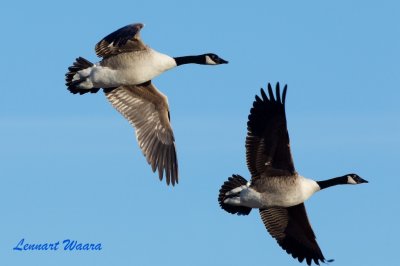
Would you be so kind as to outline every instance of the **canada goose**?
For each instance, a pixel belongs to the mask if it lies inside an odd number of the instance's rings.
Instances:
[[[238,175],[233,175],[221,186],[218,199],[220,207],[231,214],[248,215],[252,208],[258,208],[264,225],[270,234],[286,252],[301,262],[305,259],[309,266],[313,260],[319,266],[319,261],[326,262],[324,257],[317,243],[316,238],[307,217],[305,207],[303,202],[316,192],[335,185],[369,183],[365,180],[353,173],[323,181],[315,181],[299,175],[295,170],[291,154],[285,114],[285,102],[287,85],[285,85],[281,98],[279,82],[276,86],[276,99],[270,83],[268,86],[269,98],[261,88],[261,98],[256,96],[248,118],[246,144],[246,155],[247,165],[252,177],[250,182]]]
[[[140,147],[154,173],[158,168],[159,177],[161,181],[165,172],[167,184],[175,185],[178,181],[178,167],[173,130],[170,123],[168,99],[152,84],[151,80],[162,73],[177,66],[190,63],[209,65],[227,64],[228,62],[214,54],[210,53],[194,56],[172,57],[158,52],[143,43],[140,37],[140,30],[145,26],[140,23],[125,26],[108,35],[95,45],[96,54],[103,59],[98,63],[94,64],[81,57],[77,58],[66,74],[66,85],[72,94],[97,93],[102,87],[107,98],[111,103],[136,129],[136,136]]]

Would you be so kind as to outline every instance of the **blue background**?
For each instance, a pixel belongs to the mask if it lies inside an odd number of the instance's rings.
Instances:
[[[0,4],[1,51],[0,76],[1,91],[0,102],[0,265],[300,265],[286,254],[267,233],[256,210],[247,217],[237,217],[220,210],[216,197],[221,184],[234,172],[250,178],[245,161],[245,141],[247,117],[255,94],[269,82],[288,83],[287,114],[292,151],[297,171],[304,176],[318,180],[354,172],[371,182],[367,185],[336,187],[314,195],[306,204],[310,219],[325,257],[337,260],[331,265],[394,265],[398,263],[399,211],[398,206],[400,130],[399,118],[400,4],[396,1],[147,1],[8,1]],[[176,56],[214,52],[231,63],[215,67],[188,65],[167,72],[154,80],[157,87],[168,95],[180,166],[180,184],[169,188],[152,173],[136,142],[133,128],[109,104],[102,93],[81,96],[69,94],[64,84],[64,73],[78,55],[95,62],[94,44],[111,32],[134,21],[146,23],[141,35],[144,42],[161,52]],[[22,238],[31,243],[51,243],[69,238],[86,243],[102,243],[102,251],[30,251],[20,252],[11,250]]]

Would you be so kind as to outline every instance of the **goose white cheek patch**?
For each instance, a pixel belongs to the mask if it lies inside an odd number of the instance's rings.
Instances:
[[[357,182],[349,175],[346,177],[348,178],[347,183],[350,184],[357,184]]]
[[[211,65],[216,65],[216,62],[212,60],[209,56],[206,56],[206,64]]]

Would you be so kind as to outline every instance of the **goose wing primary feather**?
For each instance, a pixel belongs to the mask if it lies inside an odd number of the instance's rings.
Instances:
[[[253,179],[262,176],[290,176],[294,174],[295,170],[290,149],[285,110],[285,102],[287,85],[285,85],[281,98],[279,82],[276,86],[276,97],[275,99],[271,84],[268,84],[268,91],[269,97],[261,88],[261,98],[257,95],[250,112],[247,125],[248,133],[246,139],[246,158],[248,167]]]
[[[167,184],[175,185],[178,181],[178,165],[173,131],[170,123],[167,97],[160,92],[150,81],[147,85],[125,86],[121,86],[113,90],[106,92],[106,96],[112,105],[133,125],[136,130],[136,136],[140,147],[149,164],[151,165],[153,172],[158,171],[160,180],[163,180],[163,174],[165,171],[166,180]]]
[[[146,48],[146,45],[142,41],[140,37],[140,30],[145,26],[139,22],[135,24],[131,24],[121,28],[108,35],[96,44],[95,49],[97,56],[105,58],[114,55],[122,53],[142,50]]]
[[[264,209],[260,209],[260,214],[264,224],[271,236],[275,238],[280,246],[289,254],[296,258],[301,262],[305,259],[309,266],[313,260],[315,264],[319,265],[319,261],[324,262],[326,261],[319,247],[307,216],[304,204],[302,202],[301,204],[286,208],[278,207]]]

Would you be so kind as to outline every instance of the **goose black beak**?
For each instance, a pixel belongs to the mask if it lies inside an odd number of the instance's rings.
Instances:
[[[368,181],[360,177],[358,177],[356,181],[358,181],[356,182],[360,184],[363,183],[370,183]]]
[[[220,59],[219,63],[222,64],[228,64],[229,62],[221,58]]]

